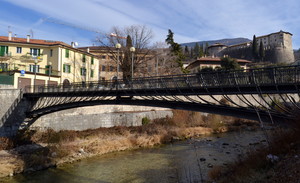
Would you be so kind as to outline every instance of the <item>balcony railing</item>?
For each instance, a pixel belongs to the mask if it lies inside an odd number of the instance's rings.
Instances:
[[[27,55],[23,55],[19,58],[23,61],[30,62],[34,62],[36,60],[39,62],[43,61],[43,55],[42,54],[38,55],[32,55],[29,53],[25,54]]]
[[[24,70],[26,74],[27,73],[34,74],[35,72],[34,67],[32,68],[31,69],[29,65],[15,64],[11,63],[13,64],[7,64],[6,67],[0,67],[0,72],[21,72],[21,70]],[[49,68],[38,68],[36,73],[39,74],[43,74],[48,76],[49,74]],[[50,71],[50,75],[53,76],[61,76],[61,72],[57,70],[51,69]]]
[[[12,57],[11,54],[12,56],[11,52],[7,52],[9,53],[5,53],[2,55],[0,55],[0,61],[6,61],[8,60]]]

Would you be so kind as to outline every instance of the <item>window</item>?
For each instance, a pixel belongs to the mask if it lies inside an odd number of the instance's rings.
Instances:
[[[8,53],[8,46],[0,46],[0,56],[6,56]]]
[[[104,55],[101,56],[102,59],[106,59],[106,56]]]
[[[63,64],[63,72],[66,73],[71,73],[71,65],[67,64]]]
[[[50,57],[54,56],[53,55],[53,49],[50,49]]]
[[[106,66],[104,65],[102,65],[102,71],[106,71]]]
[[[49,70],[51,75],[52,73],[52,66],[48,65],[46,65],[45,74],[49,75]]]
[[[94,57],[91,57],[91,63],[93,66],[94,62]]]
[[[40,49],[34,48],[30,48],[30,55],[35,56],[40,56]]]
[[[90,71],[90,77],[94,77],[94,70],[92,68]]]
[[[110,66],[110,70],[109,68],[110,72],[112,72],[114,71],[114,67],[112,66]]]
[[[37,72],[38,74],[39,70],[39,65],[29,65],[29,71],[32,72]]]
[[[65,49],[65,58],[69,58],[69,49]]]
[[[86,76],[86,68],[81,68],[81,74],[82,76]]]
[[[0,63],[0,71],[6,71],[8,68],[8,64],[6,63]]]
[[[15,52],[19,53],[22,53],[22,47],[17,47],[17,51]]]
[[[86,62],[86,55],[83,55],[82,60],[82,62]]]

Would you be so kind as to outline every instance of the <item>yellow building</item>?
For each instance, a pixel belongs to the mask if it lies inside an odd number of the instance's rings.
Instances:
[[[30,39],[30,36],[23,38],[12,37],[10,32],[8,36],[0,36],[0,84],[5,84],[12,85],[16,88],[24,88],[24,86],[37,84],[41,85],[50,84],[57,84],[61,83],[66,84],[76,82],[81,82],[98,81],[99,62],[97,57],[87,51],[83,51],[65,43],[59,41],[55,41],[34,39]]]

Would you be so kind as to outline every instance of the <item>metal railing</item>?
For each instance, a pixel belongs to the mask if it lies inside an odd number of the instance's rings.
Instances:
[[[244,86],[276,85],[291,84],[295,84],[300,83],[300,66],[286,66],[282,67],[263,68],[243,70],[227,71],[201,72],[194,74],[173,75],[152,77],[136,78],[129,80],[111,80],[92,82],[87,82],[73,83],[66,85],[61,84],[55,85],[50,85],[28,86],[25,89],[25,93],[62,92],[69,91],[85,91],[92,90],[90,91],[103,90],[121,90],[144,89],[158,89],[167,88],[169,89],[178,88],[221,87]]]

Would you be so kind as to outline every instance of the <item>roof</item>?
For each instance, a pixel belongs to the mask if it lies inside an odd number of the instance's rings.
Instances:
[[[198,58],[196,61],[202,62],[205,61],[221,61],[221,58],[219,57],[200,57],[202,58]],[[251,61],[243,59],[237,59],[236,58],[237,62],[246,63],[251,63]]]
[[[27,38],[25,38],[11,37],[11,41],[10,39],[9,41],[7,36],[0,36],[0,44],[1,42],[12,43],[31,44],[36,45],[52,46],[59,45],[66,47],[71,50],[76,50],[76,51],[91,55],[95,56],[93,55],[95,54],[89,53],[86,51],[81,49],[75,48],[68,44],[60,41],[49,40],[35,39],[31,39],[31,37],[29,42],[27,42]]]
[[[191,67],[199,65],[204,62],[221,62],[221,58],[219,57],[200,57],[202,58],[197,58],[197,60],[191,63],[188,67]],[[248,60],[242,59],[236,59],[238,63],[251,63],[253,62]]]
[[[292,36],[292,35],[294,35],[289,32],[284,31],[280,30],[279,32],[271,33],[267,35],[259,36],[255,38],[261,38],[270,36],[274,34],[282,33],[289,34]]]
[[[71,48],[71,45],[69,45],[63,42],[59,41],[48,40],[34,39],[30,39],[29,43],[28,41],[27,43],[27,38],[21,38],[15,37],[11,37],[11,41],[10,39],[9,41],[7,36],[0,36],[0,42],[5,42],[20,43],[31,44],[48,45],[48,46],[51,45],[59,45],[70,46]]]

